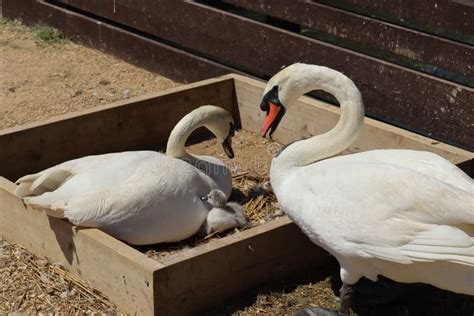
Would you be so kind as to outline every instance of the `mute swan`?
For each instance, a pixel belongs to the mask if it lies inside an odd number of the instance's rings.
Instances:
[[[219,187],[211,178],[189,163],[154,151],[131,151],[84,157],[68,161],[35,174],[25,176],[17,180],[16,194],[23,198],[24,202],[36,208],[44,209],[50,216],[64,218],[77,225],[100,228],[115,237],[131,244],[142,245],[183,240],[196,233],[206,218],[210,207],[201,201],[201,197],[207,195],[210,191]],[[227,153],[231,154],[230,139],[233,134],[234,121],[228,112],[221,108],[213,106],[203,106],[183,118],[178,125],[181,135],[174,138],[177,142],[170,148],[176,150],[185,143],[185,139],[196,127],[205,126],[223,143]]]
[[[327,133],[287,145],[273,158],[270,173],[271,184],[283,210],[313,242],[322,247],[336,257],[340,265],[340,274],[343,282],[339,311],[329,311],[317,308],[305,308],[299,315],[348,315],[354,285],[362,276],[375,281],[378,274],[403,283],[421,282],[454,292],[474,295],[474,181],[448,161],[432,153],[412,150],[377,150],[330,158],[346,149],[357,137],[363,124],[364,110],[360,92],[352,81],[341,73],[326,67],[304,64],[293,64],[272,77],[265,89],[261,107],[267,114],[261,132],[262,136],[272,135],[288,108],[302,95],[312,90],[320,89],[333,94],[341,105],[341,117],[336,126]]]
[[[213,232],[222,232],[231,228],[247,226],[248,222],[245,216],[241,205],[234,202],[227,203],[227,199],[224,193],[220,190],[212,190],[207,196],[200,198],[204,201],[210,204],[212,208],[209,212],[207,217],[202,226],[199,232],[201,236],[205,236]]]

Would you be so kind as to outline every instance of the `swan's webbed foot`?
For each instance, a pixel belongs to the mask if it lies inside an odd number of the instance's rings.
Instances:
[[[336,310],[311,307],[307,307],[295,313],[295,316],[341,316],[345,314],[341,314]]]

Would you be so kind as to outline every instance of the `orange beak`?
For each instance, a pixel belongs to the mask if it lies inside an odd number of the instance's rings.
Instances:
[[[276,120],[281,109],[281,107],[276,105],[272,102],[268,102],[269,106],[269,110],[268,114],[267,114],[261,130],[261,136],[265,136],[275,120]]]

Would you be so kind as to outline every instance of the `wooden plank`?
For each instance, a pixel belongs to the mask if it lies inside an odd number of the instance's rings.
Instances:
[[[46,256],[60,263],[71,272],[88,281],[105,295],[124,312],[141,315],[193,315],[258,285],[296,275],[319,268],[331,261],[330,255],[315,245],[286,217],[281,218],[239,233],[195,247],[157,261],[148,258],[143,254],[97,229],[78,228],[65,221],[47,217],[44,213],[25,207],[19,198],[12,193],[4,189],[4,185],[11,188],[14,184],[0,177],[0,235],[9,241],[21,244],[38,256]],[[103,268],[106,261],[108,268]]]
[[[446,144],[437,141],[369,118],[365,118],[363,130],[354,144],[349,148],[350,152],[366,151],[373,149],[386,149],[390,148],[424,150],[436,153],[456,164],[463,165],[463,169],[473,177],[472,169],[474,153]],[[274,139],[282,143],[287,143],[303,137],[309,137],[323,133],[335,126],[340,116],[340,108],[331,105],[321,101],[307,97],[301,97],[295,105],[293,110],[288,112],[274,135]],[[264,88],[266,83],[239,75],[234,75],[236,92],[243,129],[259,133],[265,113],[255,108],[255,104],[260,104]],[[313,125],[308,122],[315,122]]]
[[[343,72],[354,80],[360,89],[364,98],[368,115],[408,128],[419,131],[432,137],[474,148],[474,129],[465,127],[474,126],[474,115],[471,108],[474,103],[474,89],[444,80],[345,49],[260,23],[197,3],[190,2],[159,0],[153,2],[117,0],[103,0],[99,2],[92,2],[77,0],[62,0],[78,8],[177,43],[244,69],[250,69],[258,76],[269,77],[278,71],[282,66],[298,61],[325,65]]]
[[[2,189],[12,194],[15,194],[15,191],[17,186],[12,182],[1,176],[0,177],[0,189]]]
[[[143,36],[106,23],[99,22],[95,20],[57,7],[43,1],[29,0],[4,0],[1,5],[3,16],[10,19],[20,19],[26,24],[35,24],[42,23],[56,27],[68,37],[76,42],[99,49],[129,62],[177,81],[188,83],[234,72],[239,72],[238,70],[228,67],[162,43],[157,39]]]
[[[474,12],[474,7],[471,1],[435,0],[424,0],[420,1],[404,0],[395,1],[389,0],[317,0],[317,2],[321,2],[370,15],[393,22],[452,38],[456,40],[460,40],[470,44],[474,44],[474,24],[473,20]]]
[[[88,155],[128,150],[151,149],[163,148],[172,129],[182,117],[193,109],[206,104],[214,104],[233,112],[234,93],[233,79],[228,76],[221,79],[212,79],[142,97],[134,98],[123,101],[53,118],[49,120],[0,131],[0,174],[12,181],[25,174],[37,172],[55,164],[71,159]]]
[[[182,251],[175,255],[165,258],[161,261],[167,265],[166,275],[161,275],[158,279],[173,280],[160,288],[160,282],[155,282],[158,286],[156,293],[167,293],[169,302],[158,305],[158,314],[175,315],[198,315],[210,306],[215,306],[229,297],[235,297],[246,292],[250,288],[270,282],[320,268],[330,262],[331,258],[328,253],[312,243],[287,217],[283,217],[245,231],[237,233],[201,246]],[[160,274],[165,271],[158,271]]]
[[[368,17],[339,9],[327,5],[314,2],[298,1],[290,3],[283,0],[224,0],[224,2],[259,12],[341,38],[345,41],[350,41],[359,47],[360,45],[365,50],[371,50],[375,49],[385,51],[460,74],[471,79],[474,86],[474,47],[421,32],[381,21]]]
[[[48,218],[45,214],[25,207],[19,198],[13,194],[15,185],[4,178],[0,178],[0,234],[11,241],[19,243],[39,256],[47,256],[61,263],[72,272],[91,281],[92,285],[104,293],[125,312],[141,314],[180,315],[195,314],[253,286],[294,275],[315,268],[329,261],[328,255],[309,241],[286,217],[181,252],[158,261],[152,260],[121,242],[96,229],[77,228],[62,220]],[[160,100],[154,108],[161,112],[168,106],[177,111],[177,106],[170,100],[191,100],[204,93],[226,95],[229,106],[236,108],[236,97],[239,103],[238,109],[232,112],[240,114],[243,127],[257,132],[263,118],[258,106],[265,83],[236,75],[231,75],[221,78],[177,88],[148,97],[149,100]],[[339,109],[304,97],[296,106],[298,111],[290,111],[282,124],[291,136],[299,138],[320,131],[312,126],[300,128],[306,120],[321,122],[322,128],[331,128],[326,121],[335,123]],[[472,154],[448,145],[431,144],[425,139],[410,133],[394,136],[401,130],[369,121],[372,130],[368,131],[368,137],[374,137],[361,143],[359,150],[387,139],[387,143],[411,146],[404,138],[411,138],[418,148],[433,148],[455,162],[471,159]],[[91,121],[98,115],[96,110],[86,110],[87,115],[76,114],[71,117],[43,122],[44,126],[33,126],[11,130],[7,135],[30,132],[30,137],[37,137],[31,131],[46,135],[53,134],[54,130],[48,130],[48,126],[67,124],[62,122],[79,122],[89,115]],[[150,114],[146,97],[128,101],[129,105],[120,103],[99,108],[109,116],[114,117],[114,112],[129,111],[128,119],[133,121],[136,117],[143,119],[144,114]],[[106,149],[111,144],[121,143],[116,133],[102,133],[102,129],[109,129],[107,123],[91,125],[90,135],[101,135],[94,142]],[[0,147],[6,151],[19,151],[18,157],[37,145],[23,141],[23,147]],[[70,138],[59,139],[50,147],[53,152],[66,147]],[[24,174],[30,166],[25,162],[18,172]],[[53,155],[44,159],[45,164],[52,164]],[[161,118],[177,121],[178,113],[172,119],[169,114]],[[59,133],[68,133],[67,129],[60,129]],[[127,141],[125,146],[135,146]],[[25,155],[26,162],[31,156]],[[104,270],[104,262],[109,263]],[[383,131],[377,136],[378,129]],[[138,108],[132,112],[131,107]],[[389,146],[380,144],[383,148]]]
[[[98,230],[73,227],[69,222],[49,217],[44,213],[25,207],[20,198],[0,187],[0,235],[9,241],[21,244],[36,255],[41,257],[46,256],[60,263],[70,271],[88,280],[93,286],[115,302],[122,311],[141,314],[152,314],[154,308],[153,285],[153,271],[163,267],[160,263],[148,258],[134,249]],[[106,268],[103,263],[107,263]]]

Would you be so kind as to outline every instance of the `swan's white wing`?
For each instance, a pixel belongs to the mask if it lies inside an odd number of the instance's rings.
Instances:
[[[398,149],[385,149],[381,150],[372,150],[333,158],[323,162],[326,163],[359,162],[378,163],[387,163],[397,165],[405,168],[409,168],[415,171],[458,187],[474,194],[474,181],[458,167],[439,155],[426,151],[422,151]]]
[[[54,191],[44,193],[38,196],[24,198],[25,202],[35,207],[52,210],[62,214],[74,224],[95,227],[100,227],[104,224],[111,224],[118,220],[122,221],[157,202],[184,199],[184,196],[205,196],[211,189],[212,181],[198,170],[185,162],[156,153],[143,156],[137,151],[135,157],[114,157],[113,161],[108,161],[104,164],[92,165],[83,169]]]
[[[474,239],[458,228],[445,225],[422,225],[404,220],[402,220],[395,224],[383,225],[381,227],[387,229],[387,233],[395,233],[401,231],[406,231],[408,227],[413,225],[412,231],[412,235],[392,236],[392,242],[396,245],[378,245],[377,241],[372,240],[377,236],[365,236],[361,238],[350,240],[361,246],[359,250],[361,256],[369,256],[389,261],[404,263],[442,261],[446,261],[473,266],[474,268]],[[404,240],[409,236],[409,241]]]
[[[127,183],[117,186],[109,187],[94,191],[88,191],[77,195],[67,201],[62,200],[54,202],[51,206],[51,210],[63,213],[65,218],[76,225],[91,227],[100,227],[122,221],[124,221],[138,213],[146,206],[153,188],[146,184]]]
[[[285,183],[286,189],[283,193],[283,209],[288,211],[290,216],[312,239],[336,255],[364,257],[373,257],[396,262],[407,263],[414,261],[427,261],[444,260],[472,265],[474,255],[474,239],[459,227],[474,225],[474,196],[456,187],[407,168],[389,164],[377,163],[346,163],[326,165],[317,163],[296,173]]]
[[[41,207],[48,207],[48,197],[52,198],[51,203],[55,199],[66,199],[78,192],[99,189],[112,185],[123,183],[134,173],[136,168],[141,162],[156,158],[164,155],[150,151],[139,151],[135,152],[126,152],[84,157],[68,161],[44,170],[38,173],[24,176],[16,181],[19,184],[15,193],[21,197],[46,195],[42,200]],[[57,192],[53,195],[48,193],[50,192]]]

